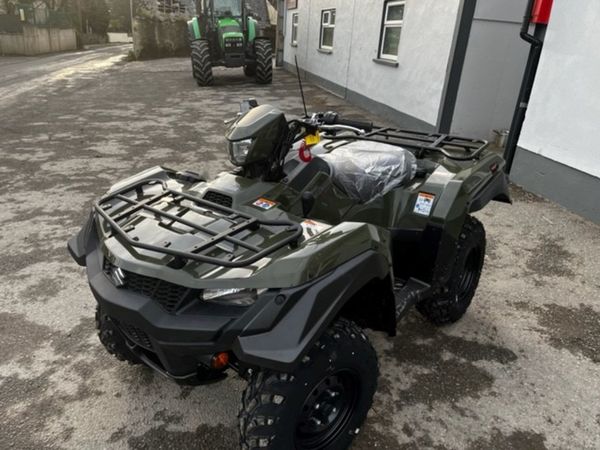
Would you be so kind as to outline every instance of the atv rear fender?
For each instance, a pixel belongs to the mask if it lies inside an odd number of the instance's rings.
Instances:
[[[451,275],[457,249],[456,243],[463,228],[464,222],[468,215],[482,209],[492,200],[508,203],[512,203],[509,192],[507,177],[503,170],[503,161],[498,162],[498,157],[494,155],[494,159],[482,162],[490,167],[496,166],[495,172],[490,169],[489,174],[481,183],[471,190],[464,191],[466,182],[450,181],[442,195],[442,199],[446,201],[446,205],[437,205],[432,214],[431,220],[423,232],[429,236],[432,243],[437,241],[438,245],[430,246],[430,253],[431,259],[426,264],[433,268],[431,278],[421,276],[420,278],[437,285],[444,285]]]
[[[460,179],[445,179],[441,177],[434,182],[425,184],[419,191],[434,193],[438,198],[430,216],[423,227],[415,226],[411,227],[401,226],[391,229],[392,250],[394,261],[394,272],[396,276],[405,279],[413,277],[439,287],[447,282],[452,272],[456,251],[456,243],[462,230],[465,218],[471,213],[481,210],[492,200],[511,203],[506,174],[502,169],[503,162],[494,155],[479,164],[487,170],[479,170],[484,176],[477,178],[480,183],[466,182]],[[496,171],[492,172],[486,168],[496,164]],[[414,204],[412,199],[409,204]],[[410,216],[414,216],[411,211]]]
[[[492,179],[476,192],[470,202],[468,208],[469,213],[475,212],[480,210],[493,200],[505,203],[512,203],[509,192],[508,185],[508,181],[505,172],[501,170],[492,177]]]

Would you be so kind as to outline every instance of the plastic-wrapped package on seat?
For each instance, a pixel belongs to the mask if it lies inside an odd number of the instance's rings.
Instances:
[[[329,164],[334,183],[346,192],[348,196],[361,202],[365,203],[385,194],[394,188],[405,184],[414,178],[417,167],[416,157],[409,151],[396,146],[383,143],[366,141],[355,141],[337,148],[326,154],[318,155]]]

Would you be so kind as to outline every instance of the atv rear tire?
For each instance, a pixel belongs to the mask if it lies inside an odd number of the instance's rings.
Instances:
[[[253,65],[248,65],[244,66],[244,72],[245,76],[250,77],[254,77],[256,74],[256,65],[252,64]]]
[[[252,374],[243,396],[239,419],[241,446],[243,450],[266,449],[294,449],[298,450],[319,449],[347,449],[364,422],[370,408],[377,385],[378,371],[377,355],[362,330],[351,321],[338,318],[323,335],[304,358],[299,368],[293,373],[287,374],[268,371],[258,371]]]
[[[255,72],[256,82],[260,84],[269,84],[272,82],[273,62],[273,56],[271,44],[268,40],[260,39],[255,40],[256,67]]]
[[[99,305],[97,305],[95,316],[96,328],[98,331],[98,336],[101,342],[108,352],[121,361],[126,361],[131,364],[140,364],[141,362],[138,358],[129,348],[123,336],[109,316],[104,315]]]
[[[208,86],[213,84],[212,64],[209,46],[207,41],[202,40],[198,40],[191,43],[191,54],[192,70],[193,76],[199,86]]]
[[[443,325],[456,322],[463,316],[470,305],[478,285],[484,261],[486,242],[485,230],[481,222],[469,215],[465,221],[457,243],[457,252],[451,276],[447,284],[443,287],[440,295],[423,300],[417,304],[418,311],[430,321],[436,325]]]

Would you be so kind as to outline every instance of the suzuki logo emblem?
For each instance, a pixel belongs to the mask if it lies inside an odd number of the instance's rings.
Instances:
[[[117,267],[113,267],[110,272],[110,275],[112,280],[116,287],[121,287],[125,285],[125,274],[121,268]]]

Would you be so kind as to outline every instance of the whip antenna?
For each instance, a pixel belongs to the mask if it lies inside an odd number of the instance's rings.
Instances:
[[[295,61],[297,76],[300,91],[301,95],[304,112],[304,117],[307,118],[309,117],[307,111],[303,89],[298,65],[297,61],[297,57],[295,54]]]

